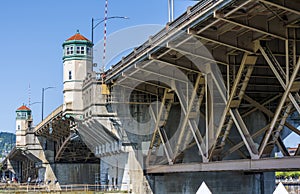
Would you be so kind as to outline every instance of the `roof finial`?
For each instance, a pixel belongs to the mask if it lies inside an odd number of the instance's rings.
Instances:
[[[79,34],[80,34],[79,30],[78,28],[76,33]]]

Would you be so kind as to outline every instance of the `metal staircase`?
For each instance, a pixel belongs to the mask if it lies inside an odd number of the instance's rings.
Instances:
[[[272,152],[275,145],[276,143],[285,157],[286,156],[289,155],[284,145],[282,145],[282,140],[278,138],[280,138],[280,132],[283,130],[284,126],[285,123],[287,119],[292,112],[293,105],[292,104],[290,101],[286,102],[280,113],[280,116],[276,125],[276,126],[272,132],[272,134],[268,141],[266,146],[262,153],[262,156],[270,156],[270,155]]]
[[[148,157],[147,155],[146,163],[147,165],[156,164],[158,157],[158,149],[159,151],[161,145],[163,145],[163,148],[167,157],[169,163],[171,162],[172,150],[165,130],[165,126],[167,122],[172,105],[174,101],[174,94],[173,92],[169,92],[165,90],[163,98],[160,107],[157,111],[158,111],[156,115],[151,105],[150,108],[151,114],[155,121],[155,127],[154,131],[148,152]],[[165,157],[163,157],[161,161],[164,161]]]
[[[179,132],[174,151],[173,161],[176,162],[181,152],[188,148],[191,142],[193,137],[195,141],[199,150],[200,154],[204,157],[204,152],[205,148],[203,143],[203,139],[199,129],[198,128],[198,120],[200,117],[200,107],[202,103],[204,97],[205,89],[204,79],[200,73],[196,79],[193,87],[185,84],[186,83],[180,83],[179,81],[175,81],[175,90],[178,98],[180,102],[182,111],[185,116],[180,127]]]
[[[253,71],[256,58],[249,62],[245,62],[251,64],[245,64],[245,67],[240,69],[240,75],[239,79],[236,79],[235,81],[237,85],[236,89],[234,92],[234,96],[236,97],[233,97],[230,103],[230,109],[237,109],[240,105],[245,93],[251,75]],[[223,156],[222,152],[223,152],[226,141],[234,124],[234,121],[230,113],[226,114],[226,116],[225,121],[223,127],[222,125],[221,131],[218,137],[217,138],[215,148],[213,151],[212,155],[214,156],[213,160],[221,160]],[[245,60],[247,61],[248,55]]]

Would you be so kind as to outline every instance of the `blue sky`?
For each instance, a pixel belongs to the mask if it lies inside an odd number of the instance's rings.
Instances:
[[[0,131],[4,131],[15,132],[15,110],[23,104],[28,105],[29,93],[29,84],[31,93],[31,103],[41,101],[41,91],[43,87],[52,86],[56,88],[45,91],[45,106],[44,117],[57,107],[62,104],[63,97],[62,88],[62,42],[74,34],[78,28],[86,38],[91,38],[91,18],[104,18],[104,0],[86,0],[88,1],[77,0],[2,0],[0,8],[0,40],[1,44],[0,51],[1,60],[0,61],[1,69],[0,74],[1,88],[1,98]],[[145,24],[155,24],[164,25],[168,22],[167,0],[109,0],[108,16],[125,16],[130,18],[129,20],[119,19],[114,19],[108,20],[108,34],[127,27]],[[178,16],[184,12],[189,5],[195,4],[195,1],[182,0],[175,0],[175,16]],[[41,104],[37,103],[31,106],[35,124],[39,123],[41,119]],[[103,37],[103,25],[99,25],[94,32],[94,43],[100,41]]]

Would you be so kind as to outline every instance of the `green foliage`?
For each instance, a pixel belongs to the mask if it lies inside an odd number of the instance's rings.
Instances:
[[[293,171],[291,172],[276,172],[275,174],[277,179],[278,178],[288,178],[292,177],[293,178],[299,178],[300,176],[300,171]]]
[[[16,139],[16,135],[12,133],[4,132],[0,132],[0,156],[6,155],[5,154],[5,153],[10,152],[15,145]]]

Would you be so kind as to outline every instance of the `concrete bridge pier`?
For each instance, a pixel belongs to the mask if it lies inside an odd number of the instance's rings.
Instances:
[[[147,177],[153,193],[158,194],[168,193],[181,194],[195,194],[203,181],[206,183],[212,193],[233,194],[247,193],[264,194],[268,194],[273,192],[275,188],[275,172],[255,172],[233,171],[219,171],[217,172],[211,171],[205,172],[193,172],[171,173],[166,173],[148,174]],[[261,113],[255,112],[244,119],[246,125],[251,133],[255,133],[255,129],[259,129],[266,125],[266,119]],[[197,153],[199,152],[196,146],[183,151],[182,163],[192,163],[201,161],[200,157]],[[234,127],[231,132],[229,138],[237,142],[239,135],[236,128]],[[224,158],[227,160],[239,159],[239,154],[234,153]],[[259,138],[254,140],[258,141]]]
[[[101,157],[101,162],[100,166],[101,166],[100,172],[101,185],[109,185],[106,189],[114,189],[112,188],[119,189],[125,191],[136,193],[150,194],[153,193],[148,182],[148,181],[144,175],[143,169],[140,163],[137,159],[136,154],[133,150],[127,149],[127,152],[122,153],[117,155]]]
[[[147,178],[152,190],[156,194],[170,193],[179,194],[195,194],[203,181],[204,181],[211,191],[213,193],[231,194],[248,193],[254,193],[267,194],[273,192],[275,188],[275,172],[249,172],[241,170],[242,171],[227,171],[221,170],[217,172],[209,169],[205,172],[205,169],[201,170],[204,172],[188,172],[188,168],[187,171],[178,173],[174,172],[168,173],[163,172],[154,174],[147,174]],[[267,124],[267,121],[263,114],[259,112],[255,112],[244,118],[244,121],[251,133],[253,133]],[[199,152],[198,147],[194,146],[183,151],[181,159],[182,164],[190,164],[200,162],[201,158],[197,153]],[[234,126],[228,138],[234,141],[238,141],[239,137],[238,130]],[[223,158],[226,160],[232,160],[239,159],[241,156],[237,153],[233,153]],[[176,125],[169,122],[167,126],[171,129],[176,129]],[[255,138],[255,142],[260,140],[260,138]],[[200,121],[199,125],[204,121]],[[179,112],[174,110],[172,111]],[[173,148],[172,143],[170,142]]]
[[[275,189],[275,176],[273,172],[257,173],[233,172],[199,172],[197,173],[183,173],[161,174],[156,174],[148,175],[149,183],[150,181],[153,193],[160,194],[168,193],[179,194],[195,194],[199,188],[202,182],[204,181],[212,193],[233,194],[248,193],[263,194],[272,193]]]
[[[57,181],[57,185],[78,184],[95,184],[95,174],[99,172],[99,159],[95,158],[93,154],[91,154],[82,141],[79,137],[72,135],[68,130],[68,134],[73,138],[64,137],[65,141],[60,145],[58,145],[59,140],[54,139],[53,137],[58,130],[62,131],[67,129],[62,127],[53,121],[53,134],[43,136],[39,136],[40,143],[41,149],[39,153],[39,159],[43,154],[45,159],[42,165],[39,169],[39,176],[41,176],[41,179],[46,181],[51,179],[51,184],[56,184],[55,182]],[[29,151],[34,153],[34,149]],[[81,155],[77,156],[79,152]],[[47,134],[47,131],[44,133]],[[47,127],[44,128],[48,129]]]

